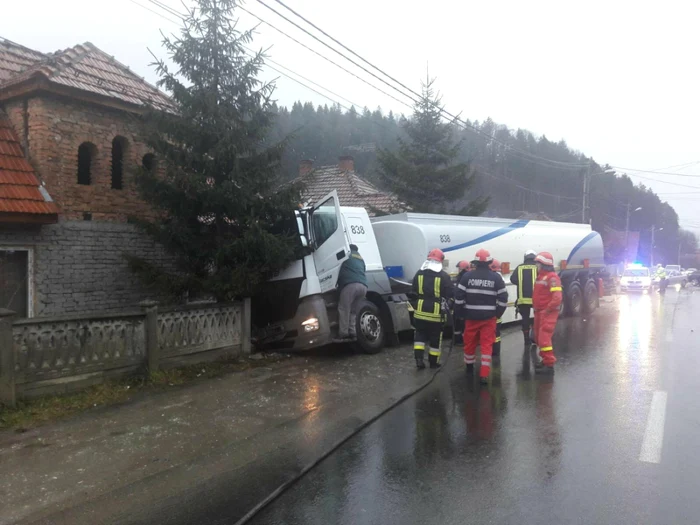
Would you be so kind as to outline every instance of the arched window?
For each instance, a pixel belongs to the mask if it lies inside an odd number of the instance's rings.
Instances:
[[[152,153],[148,153],[143,156],[142,161],[142,167],[149,172],[154,173],[157,169],[157,161],[155,155]]]
[[[95,145],[89,142],[83,142],[78,149],[78,160],[77,183],[83,185],[91,185],[91,171],[93,162],[97,154],[97,149]]]
[[[111,182],[112,189],[123,189],[123,184],[124,158],[125,159],[128,142],[124,137],[118,136],[113,139],[112,144]]]

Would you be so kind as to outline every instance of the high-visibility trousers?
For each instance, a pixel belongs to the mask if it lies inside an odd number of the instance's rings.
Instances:
[[[496,325],[495,339],[494,341],[492,355],[495,357],[500,356],[501,348],[501,325],[502,319],[498,317]]]
[[[443,323],[423,320],[414,318],[414,357],[419,360],[423,360],[424,353],[427,348],[429,355],[434,358],[430,361],[434,361],[438,362],[441,354],[441,347],[443,327]]]
[[[521,322],[522,330],[525,335],[526,342],[530,338],[531,322],[531,305],[518,305],[518,312],[521,317]]]
[[[496,317],[485,320],[466,320],[463,334],[464,346],[464,362],[468,365],[473,365],[476,361],[476,357],[475,353],[477,345],[481,344],[481,362],[480,377],[489,377],[491,366],[493,345],[496,338]]]
[[[559,315],[559,311],[550,312],[543,310],[535,310],[534,329],[535,342],[539,348],[539,352],[545,366],[553,366],[556,362],[552,342],[552,338]]]

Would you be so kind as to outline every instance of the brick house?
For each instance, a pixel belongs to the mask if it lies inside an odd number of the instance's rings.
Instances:
[[[129,216],[149,216],[149,209],[138,197],[128,174],[136,165],[157,170],[156,160],[139,137],[138,117],[147,103],[161,108],[171,106],[168,97],[107,54],[88,42],[50,55],[42,53],[0,38],[0,308],[9,308],[26,317],[116,310],[133,305],[145,298],[145,292],[127,266],[123,256],[125,252],[138,253],[155,261],[166,261],[161,249],[127,222]]]
[[[397,213],[408,210],[394,194],[380,190],[359,175],[355,171],[353,158],[349,156],[341,156],[337,165],[323,166],[314,169],[312,160],[301,160],[299,168],[299,176],[295,181],[302,182],[304,186],[304,199],[309,203],[314,203],[335,189],[338,193],[339,201],[342,206],[364,207],[370,215]]]

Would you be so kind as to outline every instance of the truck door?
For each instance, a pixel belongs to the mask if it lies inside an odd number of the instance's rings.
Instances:
[[[321,292],[325,292],[335,287],[340,266],[348,258],[349,250],[342,222],[337,193],[335,190],[320,200],[318,204],[314,206],[311,217],[311,231],[313,239],[314,259]]]

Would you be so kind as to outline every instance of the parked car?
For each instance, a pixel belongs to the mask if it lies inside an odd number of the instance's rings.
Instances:
[[[649,268],[639,265],[629,265],[623,273],[620,279],[620,287],[622,292],[640,292],[644,293],[652,291],[652,279]]]
[[[667,274],[670,272],[676,272],[681,273],[681,266],[679,265],[666,265],[665,268],[664,268]]]
[[[689,280],[688,276],[681,272],[679,265],[667,265],[665,268],[666,277],[667,281],[667,286],[673,287],[679,284],[682,289],[686,286]],[[656,277],[653,284],[658,285],[659,280]]]
[[[691,273],[691,274],[687,275],[688,282],[692,283],[696,286],[700,286],[700,271],[696,270]]]

